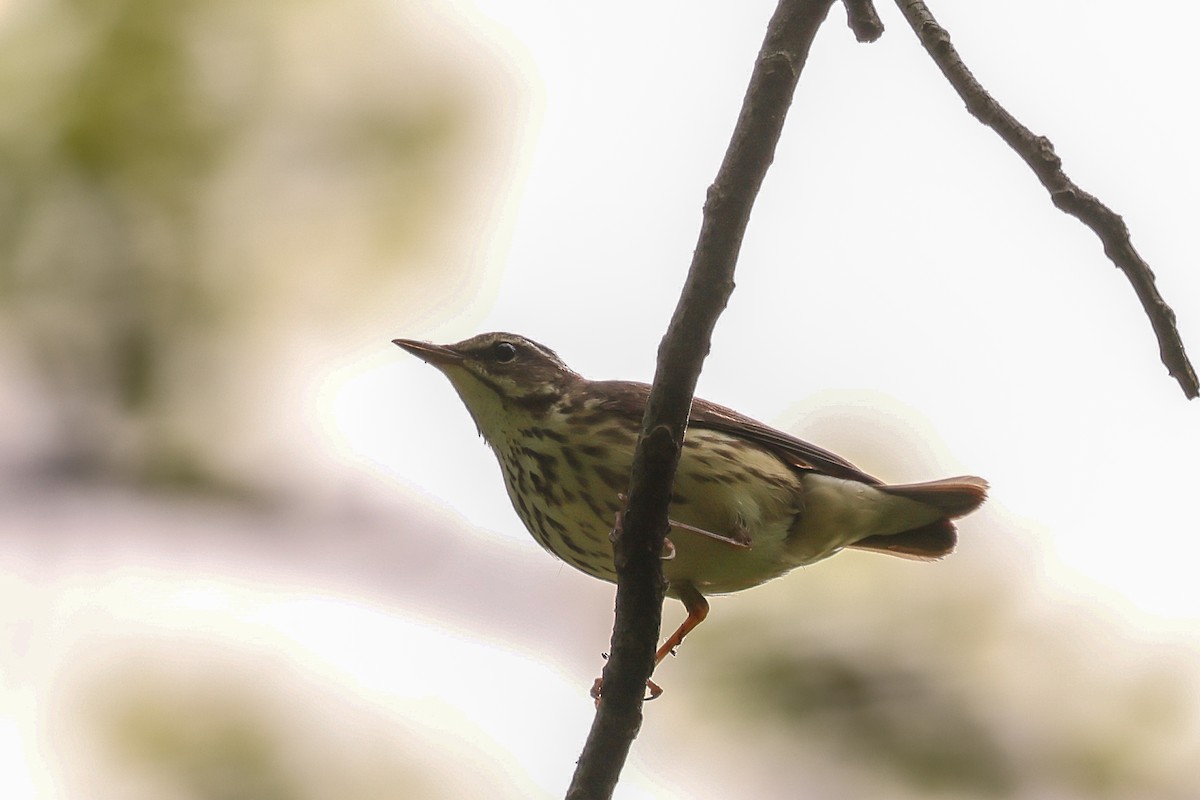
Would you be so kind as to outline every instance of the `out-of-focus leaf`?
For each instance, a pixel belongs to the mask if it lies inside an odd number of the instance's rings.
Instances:
[[[59,466],[73,471],[190,488],[230,486],[237,479],[220,473],[222,449],[256,426],[255,403],[279,358],[276,344],[298,325],[338,327],[396,301],[415,280],[456,280],[458,269],[432,270],[471,187],[487,121],[476,85],[484,81],[457,56],[458,43],[442,29],[435,48],[415,6],[373,0],[243,3],[232,0],[48,0],[10,8],[0,29],[0,303],[21,353],[43,379],[48,402],[60,416]]]

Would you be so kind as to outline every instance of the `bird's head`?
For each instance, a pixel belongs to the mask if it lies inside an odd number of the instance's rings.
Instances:
[[[529,339],[512,333],[494,332],[481,334],[452,345],[438,345],[406,339],[396,339],[392,342],[437,368],[449,379],[475,421],[480,433],[491,443],[518,416],[540,416],[562,397],[572,384],[583,379],[568,368],[552,350]]]

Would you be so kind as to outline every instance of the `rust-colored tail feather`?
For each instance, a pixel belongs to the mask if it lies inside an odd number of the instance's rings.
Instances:
[[[954,550],[957,540],[957,533],[953,523],[948,520],[942,520],[918,528],[890,535],[873,535],[848,546],[852,548],[867,550],[918,560],[935,560],[950,554]]]
[[[962,516],[978,508],[986,500],[988,484],[984,479],[973,476],[961,476],[915,484],[893,485],[882,485],[876,488],[888,493],[906,498],[932,507],[941,511],[950,519]]]
[[[849,547],[922,560],[930,560],[944,557],[953,551],[957,541],[957,533],[954,525],[950,520],[964,515],[978,508],[986,500],[988,485],[986,481],[973,475],[951,478],[915,484],[878,486],[880,490],[930,506],[944,513],[946,518],[917,528],[893,534],[870,536],[855,543]]]

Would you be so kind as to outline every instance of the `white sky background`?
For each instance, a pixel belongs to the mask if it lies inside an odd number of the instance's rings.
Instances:
[[[963,525],[962,547],[984,532],[1038,556],[1051,583],[1190,631],[1200,618],[1200,592],[1192,578],[1198,526],[1191,502],[1200,473],[1200,405],[1187,402],[1160,362],[1149,324],[1124,276],[1107,260],[1094,234],[1054,208],[1027,166],[964,109],[891,3],[882,3],[886,35],[874,45],[856,44],[837,3],[818,37],[745,240],[731,304],[718,324],[698,393],[805,436],[895,482],[970,472],[994,484],[987,511]],[[773,3],[566,4],[504,0],[460,9],[461,18],[516,65],[535,100],[522,156],[525,171],[498,227],[465,230],[488,276],[461,291],[461,306],[429,308],[424,318],[383,334],[453,342],[485,329],[515,330],[550,345],[585,376],[651,380],[658,341],[674,308],[698,230],[701,204],[724,151]],[[1000,102],[1035,132],[1051,138],[1072,179],[1124,216],[1193,352],[1200,360],[1200,255],[1193,228],[1200,217],[1196,51],[1190,40],[1200,13],[1190,5],[1052,2],[933,4],[967,64]],[[374,462],[384,480],[406,483],[486,529],[524,538],[491,459],[449,386],[434,370],[397,352],[332,392],[334,438],[348,457]]]

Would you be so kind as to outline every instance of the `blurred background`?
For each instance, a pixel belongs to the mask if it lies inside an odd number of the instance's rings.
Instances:
[[[393,0],[10,0],[0,4],[0,796],[7,798],[518,798],[562,796],[594,712],[586,692],[608,646],[613,590],[544,555],[511,513],[495,463],[443,377],[389,344],[397,336],[452,342],[491,328],[519,331],[549,345],[588,377],[648,379],[695,242],[705,188],[716,174],[772,4]],[[1055,210],[1029,170],[965,112],[892,6],[883,2],[884,39],[856,45],[838,3],[820,32],[746,240],[732,303],[718,326],[699,392],[831,449],[894,483],[973,472],[992,480],[992,501],[962,524],[959,553],[935,565],[852,552],[714,604],[710,619],[657,674],[667,693],[650,707],[618,797],[1185,798],[1200,796],[1200,592],[1194,578],[1200,412],[1167,376],[1135,295],[1089,231]],[[1200,360],[1199,195],[1196,8],[1160,1],[1009,0],[933,6],[976,75],[1025,123],[1054,142],[1071,176],[1123,215]]]

